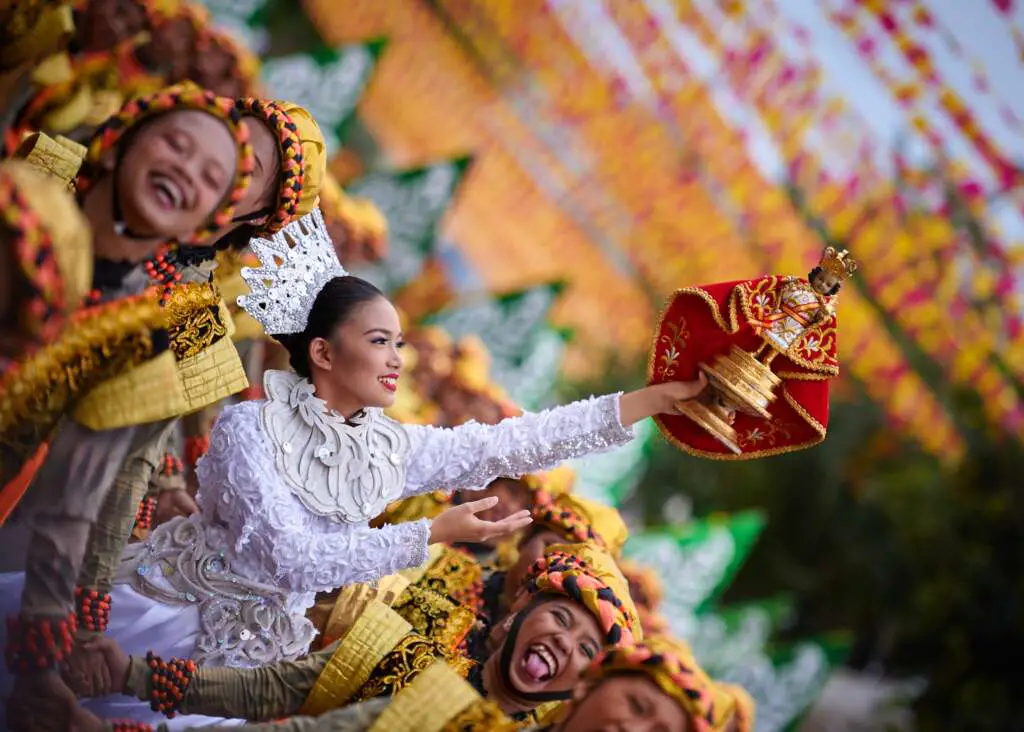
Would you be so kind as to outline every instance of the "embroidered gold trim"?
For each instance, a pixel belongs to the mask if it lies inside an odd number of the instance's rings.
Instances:
[[[216,341],[227,335],[227,328],[224,323],[218,305],[211,305],[206,307],[200,307],[184,313],[184,317],[169,330],[170,346],[175,355],[179,359],[185,359],[196,355]]]
[[[449,655],[435,642],[416,633],[412,633],[403,637],[391,651],[374,667],[366,683],[362,685],[352,698],[353,703],[379,697],[393,696],[409,686],[423,672],[439,660],[450,662],[456,660]]]
[[[454,650],[465,637],[475,622],[475,612],[457,603],[428,585],[414,584],[408,587],[394,606],[395,611],[411,624],[416,631],[436,642],[447,649]]]
[[[684,443],[674,436],[663,423],[662,418],[658,416],[653,417],[661,432],[669,442],[679,449],[694,456],[715,460],[727,461],[748,460],[790,453],[818,445],[825,440],[825,428],[819,423],[797,403],[783,387],[783,395],[786,400],[797,412],[821,436],[803,443],[762,450],[745,452],[740,454],[711,452],[694,448]]]

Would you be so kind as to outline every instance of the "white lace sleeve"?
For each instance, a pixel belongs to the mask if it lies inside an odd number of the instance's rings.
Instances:
[[[622,426],[619,409],[619,393],[580,401],[537,413],[527,413],[519,417],[504,420],[496,425],[484,425],[472,422],[455,428],[441,428],[413,425],[406,425],[410,441],[404,496],[409,496],[430,491],[482,488],[497,477],[517,477],[525,473],[552,468],[564,461],[627,444],[635,435],[633,429]]]
[[[375,529],[363,524],[344,524],[310,513],[280,479],[260,424],[257,402],[225,409],[212,431],[210,449],[198,466],[200,506],[206,520],[215,519],[229,534],[232,570],[269,576],[280,588],[294,592],[324,591],[354,583],[374,581],[380,577],[422,564],[427,558],[429,521],[425,520]]]

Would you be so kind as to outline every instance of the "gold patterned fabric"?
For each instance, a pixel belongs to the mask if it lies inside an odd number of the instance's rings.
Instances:
[[[359,701],[384,696],[392,696],[407,686],[425,670],[439,660],[445,660],[456,666],[456,670],[465,675],[469,669],[469,662],[451,654],[437,643],[417,634],[409,634],[402,638],[398,643],[373,669],[366,683],[361,686],[352,699]]]
[[[205,307],[185,308],[173,326],[169,329],[170,347],[180,361],[194,356],[228,334],[228,328],[224,321],[231,322],[227,310],[221,301]]]
[[[402,617],[418,632],[431,639],[445,649],[454,650],[464,639],[475,623],[476,616],[473,610],[457,603],[449,597],[432,588],[416,584],[408,587],[394,606],[394,610]]]
[[[483,568],[478,560],[468,551],[458,548],[443,546],[437,557],[428,563],[427,568],[421,577],[416,580],[417,585],[430,589],[476,613],[480,609],[483,584]]]
[[[233,331],[231,318],[215,287],[210,284],[196,283],[175,286],[165,308],[173,350],[175,346],[181,355],[178,360],[154,360],[109,379],[84,397],[75,408],[74,418],[92,429],[100,430],[169,419],[193,412],[224,399],[248,386],[247,376],[230,336]],[[189,330],[192,323],[197,324],[198,332]]]

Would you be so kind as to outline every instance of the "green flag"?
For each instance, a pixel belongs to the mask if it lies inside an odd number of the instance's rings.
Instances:
[[[548,325],[548,314],[563,287],[560,283],[551,283],[504,295],[475,298],[430,317],[427,321],[443,328],[455,338],[473,334],[481,338],[492,356],[491,377],[506,390],[517,403],[527,409],[537,409],[547,401],[557,380],[566,343],[566,335]]]
[[[441,162],[426,167],[400,172],[375,171],[353,182],[348,188],[349,195],[371,199],[388,221],[388,252],[384,260],[376,265],[360,269],[357,273],[375,284],[386,292],[393,292],[416,276],[434,245],[437,225],[449,206],[470,162],[469,157]]]
[[[738,665],[719,671],[718,680],[741,685],[756,701],[756,732],[784,732],[797,729],[802,717],[820,694],[833,668],[842,663],[848,651],[848,641],[842,636],[798,642],[771,655],[763,654],[747,659]]]
[[[352,118],[385,44],[382,40],[365,43],[341,46],[333,48],[322,47],[299,53],[268,59],[263,62],[261,76],[268,97],[287,100],[305,106],[321,127],[329,155],[338,151],[346,126]]]
[[[703,611],[728,587],[739,568],[749,555],[765,524],[764,514],[756,510],[690,521],[682,526],[650,530],[634,534],[626,544],[624,552],[627,557],[653,567],[662,579],[665,589],[664,615],[673,623],[685,623],[689,614]]]

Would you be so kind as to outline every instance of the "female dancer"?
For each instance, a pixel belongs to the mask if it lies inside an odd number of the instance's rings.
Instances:
[[[630,425],[654,414],[673,411],[675,402],[697,396],[704,383],[673,383],[584,401],[490,425],[469,424],[453,429],[400,425],[381,413],[393,401],[401,366],[401,330],[396,311],[378,289],[342,270],[318,210],[266,240],[253,241],[263,266],[244,273],[254,292],[239,303],[288,349],[295,372],[268,371],[264,380],[267,399],[226,409],[211,436],[211,449],[199,468],[201,514],[162,525],[126,559],[115,595],[109,630],[133,652],[150,648],[155,636],[179,654],[209,665],[252,666],[305,654],[314,630],[304,616],[317,591],[375,579],[424,562],[429,543],[476,540],[522,528],[529,519],[517,513],[499,522],[482,522],[475,514],[492,504],[468,504],[447,510],[437,518],[373,529],[366,523],[397,498],[442,489],[482,487],[497,477],[548,468],[566,459],[624,444],[634,436]]]

